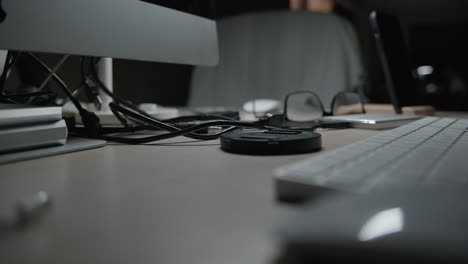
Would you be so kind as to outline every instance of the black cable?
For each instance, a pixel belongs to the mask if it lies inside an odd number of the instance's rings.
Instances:
[[[83,88],[82,86],[80,87],[79,88],[74,90],[72,94],[75,98],[79,96],[80,95]],[[60,103],[59,106],[63,107],[65,105],[70,101],[69,97],[64,98]]]
[[[90,67],[91,71],[90,73],[94,80],[97,84],[101,90],[114,100],[116,103],[121,104],[139,113],[140,114],[152,119],[156,120],[145,112],[141,110],[136,106],[132,103],[125,100],[117,96],[109,90],[105,84],[99,78],[95,68],[95,64],[96,63],[91,60],[94,63],[91,63]]]
[[[219,115],[203,114],[199,114],[201,115],[182,116],[163,120],[164,122],[173,124],[182,123],[188,122],[196,120],[197,121],[205,121],[220,120],[239,121],[239,119],[237,119],[225,116]]]
[[[44,98],[34,98],[32,104],[35,105],[45,106],[50,105],[53,103],[55,106],[55,102],[54,102],[57,98],[57,94],[53,92],[53,94],[48,97]]]
[[[94,112],[90,112],[83,108],[77,98],[76,98],[68,87],[55,72],[51,69],[37,57],[33,53],[28,53],[33,59],[41,65],[43,69],[49,73],[55,81],[57,81],[59,85],[77,109],[81,118],[82,123],[85,129],[84,134],[82,135],[89,137],[99,137],[102,132],[102,126],[100,122],[99,118]]]
[[[89,100],[93,102],[96,106],[96,108],[100,109],[102,102],[99,96],[99,88],[95,81],[93,81],[93,77],[89,71],[87,73],[86,69],[92,69],[90,68],[95,66],[90,63],[93,63],[89,58],[88,61],[86,57],[81,57],[81,61],[80,66],[82,80],[81,81],[80,89],[83,89],[85,92],[85,94]],[[86,66],[86,62],[89,61],[89,64],[87,68]]]
[[[115,101],[109,104],[109,106],[114,113],[121,113],[126,117],[150,126],[150,127],[162,130],[168,131],[168,133],[140,138],[129,138],[113,136],[103,136],[100,138],[110,141],[127,144],[142,144],[171,138],[181,136],[185,136],[193,139],[202,140],[211,140],[219,138],[222,134],[241,128],[251,128],[264,130],[273,129],[267,126],[256,123],[250,123],[231,120],[225,117],[217,118],[226,120],[213,120],[215,121],[206,120],[206,122],[183,129],[179,128],[173,124],[161,121],[152,117],[140,109],[132,103],[120,98],[111,92],[99,78],[96,71],[95,66],[96,61],[92,59],[89,59],[90,65],[89,64],[90,74],[100,89]],[[195,132],[211,127],[228,127],[220,132],[212,134],[200,134]],[[83,78],[87,78],[88,74],[86,71],[86,60],[82,59],[82,74],[84,74]],[[132,127],[128,127],[128,123],[121,121],[124,126],[123,130],[133,129]],[[182,121],[179,119],[174,119],[170,121]],[[124,117],[120,116],[119,120]]]
[[[91,74],[93,78],[96,82],[101,90],[103,91],[115,101],[109,104],[111,105],[119,111],[133,118],[141,121],[141,122],[150,124],[162,130],[173,132],[181,130],[175,126],[166,123],[156,119],[149,115],[145,112],[139,109],[133,104],[127,101],[120,98],[111,92],[106,86],[99,78],[96,71],[95,66],[93,61],[90,68]],[[185,135],[188,137],[195,139],[199,139],[204,140],[207,136],[203,134],[191,133],[191,135]],[[123,105],[129,109],[133,111],[129,115],[127,109],[122,108],[119,104]]]
[[[16,52],[8,51],[7,56],[5,60],[5,65],[2,74],[0,78],[0,100],[4,101],[8,103],[17,104],[24,104],[21,102],[16,101],[12,99],[17,99],[29,97],[34,97],[46,95],[50,95],[50,98],[52,98],[56,95],[52,91],[44,92],[37,92],[18,94],[7,94],[3,91],[5,88],[6,80],[8,73],[14,66],[18,60],[22,53],[23,52]]]
[[[103,139],[110,141],[127,144],[142,144],[171,138],[181,136],[186,136],[200,130],[204,129],[208,127],[217,126],[231,126],[231,128],[226,129],[219,133],[214,134],[210,135],[206,135],[202,140],[211,140],[219,138],[223,134],[239,128],[245,128],[266,129],[262,126],[254,123],[245,123],[234,121],[213,121],[174,132],[170,132],[165,134],[146,137],[140,138],[126,138],[110,136],[104,136]],[[190,137],[193,138],[193,136]]]
[[[11,65],[10,60],[12,59],[12,55],[13,56],[11,51],[8,51],[7,54],[5,61],[4,66],[1,77],[0,78],[0,93],[2,93],[4,89],[6,81],[6,78]]]
[[[56,94],[52,91],[45,91],[41,92],[36,92],[21,94],[7,94],[1,95],[5,98],[13,99],[17,98],[32,97],[42,96],[45,95],[53,96]]]
[[[101,131],[101,135],[97,138],[101,138],[107,135],[119,133],[132,133],[142,131],[151,131],[155,130],[154,127],[147,125],[137,125],[139,126],[121,127],[102,127]],[[74,127],[70,129],[69,133],[70,135],[81,136],[86,136],[86,128],[82,127]],[[91,138],[95,138],[97,137],[93,137]]]
[[[121,104],[132,110],[153,120],[161,122],[145,112],[141,110],[134,104],[117,96],[107,88],[107,87],[99,78],[95,68],[95,64],[99,61],[100,58],[97,58],[95,61],[91,60],[90,68],[91,74],[91,75],[98,85],[101,90],[113,99],[116,103]]]
[[[113,102],[109,104],[110,108],[122,113],[127,116],[134,118],[146,124],[154,126],[156,128],[168,131],[174,135],[168,137],[173,137],[183,135],[190,138],[201,140],[211,140],[219,137],[221,133],[216,134],[215,136],[211,135],[192,133],[208,127],[215,126],[221,126],[244,127],[260,129],[271,129],[271,127],[259,124],[236,121],[222,120],[208,121],[205,123],[198,125],[185,129],[180,129],[176,127],[170,126],[162,122],[154,120],[145,116],[142,116]],[[177,134],[182,131],[182,134]],[[230,131],[234,129],[228,129]],[[193,128],[198,128],[194,130]],[[189,131],[188,133],[185,131]]]
[[[81,105],[79,101],[74,97],[72,92],[71,91],[62,79],[56,75],[52,69],[50,68],[38,58],[38,57],[31,53],[27,54],[32,57],[42,68],[50,74],[52,74],[52,78],[57,82],[67,96],[72,102],[79,112],[86,111]]]
[[[57,95],[52,91],[43,91],[27,93],[20,93],[10,94],[3,92],[5,85],[6,81],[6,77],[8,73],[13,67],[20,56],[21,52],[16,53],[8,51],[7,57],[5,61],[5,64],[0,81],[1,85],[0,86],[0,95],[2,100],[6,100],[7,102],[17,104],[22,104],[12,99],[17,99],[26,98],[30,97],[31,99],[36,97],[43,96],[50,96],[43,102],[48,102],[54,99]]]
[[[102,127],[99,119],[95,114],[84,109],[68,87],[59,76],[36,56],[31,53],[27,54],[36,61],[42,68],[45,71],[50,75],[46,78],[53,78],[59,85],[78,110],[81,117],[82,122],[85,129],[84,136],[93,137],[97,137],[101,135],[101,131]],[[16,55],[11,62],[11,60],[13,55],[9,52],[7,56],[8,57],[5,63],[5,67],[0,80],[0,95],[4,95],[1,93],[4,86],[5,81],[6,77],[6,74],[13,64],[14,64],[15,60],[20,54]],[[10,98],[4,98],[7,102],[18,103]],[[12,97],[16,96],[20,97],[25,95],[10,95],[7,97]],[[41,91],[38,93],[31,94],[35,96],[43,94],[39,94],[40,92],[45,93]],[[48,102],[51,99],[47,99]]]

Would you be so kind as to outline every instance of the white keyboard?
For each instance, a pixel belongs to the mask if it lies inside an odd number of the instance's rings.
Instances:
[[[411,123],[379,134],[364,140],[327,153],[279,168],[274,171],[276,189],[278,198],[282,200],[303,200],[324,191],[340,191],[358,193],[380,190],[408,188],[417,188],[423,185],[464,185],[468,186],[468,120],[445,118],[427,117]]]

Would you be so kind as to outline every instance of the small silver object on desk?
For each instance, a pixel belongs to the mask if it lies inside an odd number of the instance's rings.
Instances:
[[[4,210],[0,213],[0,230],[8,229],[13,228],[18,225],[27,222],[33,218],[37,213],[50,204],[50,199],[49,194],[43,191],[40,191],[31,196],[19,201],[16,205],[11,208]]]

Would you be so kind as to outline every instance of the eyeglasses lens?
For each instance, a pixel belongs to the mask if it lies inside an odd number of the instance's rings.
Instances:
[[[322,107],[318,97],[311,93],[297,93],[289,96],[287,102],[286,117],[291,121],[303,122],[312,121],[322,117],[323,113]]]
[[[334,115],[342,115],[351,114],[364,113],[364,110],[363,103],[360,97],[357,93],[341,93],[337,95],[337,96],[332,109]]]

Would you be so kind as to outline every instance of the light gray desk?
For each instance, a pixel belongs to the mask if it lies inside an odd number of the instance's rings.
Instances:
[[[269,157],[235,155],[222,152],[219,148],[218,141],[190,143],[185,137],[171,141],[179,144],[164,144],[141,146],[111,145],[103,148],[91,150],[0,166],[0,208],[5,208],[20,198],[41,190],[47,191],[54,197],[53,204],[49,211],[27,228],[0,236],[0,263],[30,263],[39,264],[64,263],[68,264],[77,263],[89,264],[96,263],[141,263],[210,264],[269,263],[275,256],[278,246],[273,234],[275,225],[296,210],[294,206],[279,204],[275,201],[272,174],[274,168],[314,155],[277,156]],[[357,141],[377,133],[377,131],[349,129],[322,131],[324,151]]]

